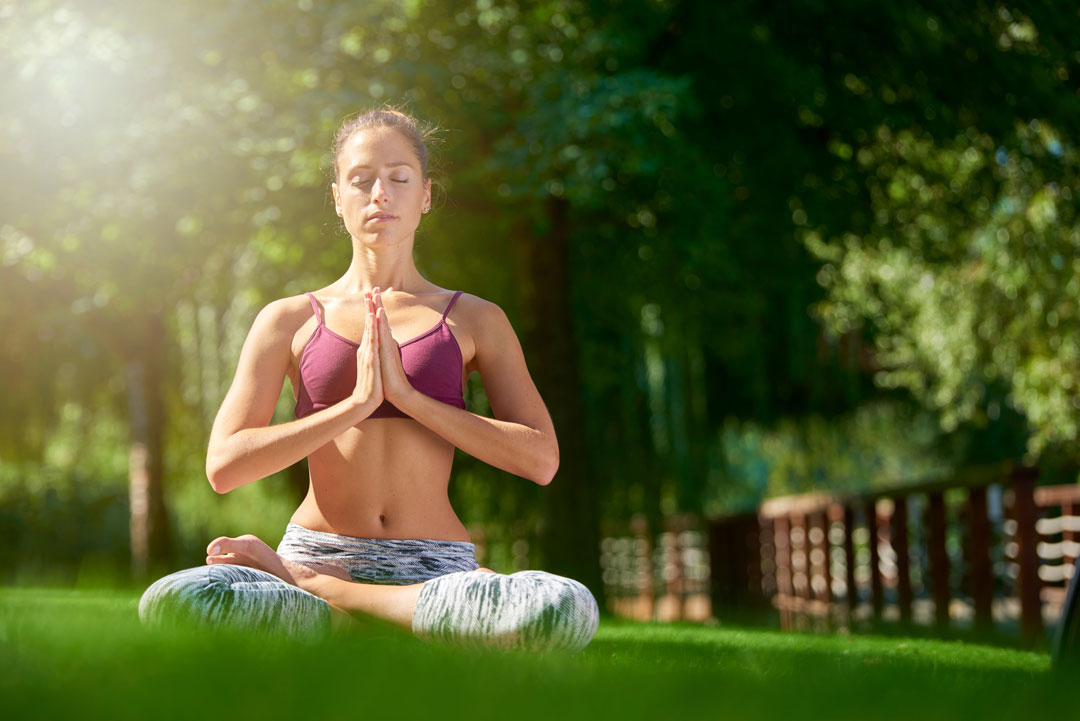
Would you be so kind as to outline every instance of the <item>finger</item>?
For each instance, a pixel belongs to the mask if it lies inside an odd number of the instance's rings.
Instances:
[[[385,309],[380,306],[377,310],[376,313],[377,337],[381,340],[386,340],[386,337],[389,333],[388,323],[386,322]]]
[[[381,294],[375,294],[374,298],[376,311],[377,315],[380,310],[382,311],[382,318],[385,319],[386,315],[385,308],[382,301]]]

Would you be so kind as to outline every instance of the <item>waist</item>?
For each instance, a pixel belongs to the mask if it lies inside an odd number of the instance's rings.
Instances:
[[[308,529],[295,523],[289,523],[277,550],[284,558],[306,565],[325,565],[337,567],[348,573],[355,581],[391,585],[407,585],[421,582],[452,572],[476,570],[479,566],[475,556],[475,545],[470,542],[432,539],[398,539],[362,538]]]

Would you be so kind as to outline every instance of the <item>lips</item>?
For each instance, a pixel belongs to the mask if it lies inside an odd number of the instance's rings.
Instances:
[[[368,216],[366,221],[373,222],[389,222],[397,219],[397,216],[390,213],[383,212],[379,212]]]

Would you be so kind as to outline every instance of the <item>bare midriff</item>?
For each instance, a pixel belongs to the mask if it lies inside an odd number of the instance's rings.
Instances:
[[[309,490],[289,521],[311,530],[364,538],[470,541],[470,536],[449,502],[448,487],[455,449],[453,445],[413,418],[367,418],[309,455]],[[473,351],[471,337],[454,328],[453,333],[463,353],[463,389]],[[299,380],[297,366],[304,345],[297,342],[292,365],[288,372],[295,401]],[[430,313],[407,325],[416,333],[405,332],[403,337],[410,338],[432,326]],[[313,319],[297,332],[296,338],[308,339],[313,329]]]
[[[306,497],[294,513],[290,521],[309,529],[363,538],[470,540],[468,533],[451,506],[447,492],[454,451],[452,445],[413,419],[403,418],[379,418],[364,421],[339,436],[309,456],[310,486]]]

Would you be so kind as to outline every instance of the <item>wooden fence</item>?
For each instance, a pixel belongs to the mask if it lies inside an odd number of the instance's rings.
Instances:
[[[813,622],[842,625],[885,620],[927,623],[941,628],[973,626],[977,630],[1017,631],[1027,642],[1042,640],[1047,624],[1056,622],[1080,549],[1080,485],[1037,487],[1037,469],[1009,465],[969,471],[950,479],[855,495],[819,493],[766,500],[756,512],[714,519],[709,522],[710,584],[714,613],[721,617],[723,608],[770,605],[779,611],[782,627],[791,629]]]
[[[1080,485],[1038,486],[1038,470],[1012,464],[969,470],[948,479],[856,494],[816,493],[771,499],[752,512],[707,520],[687,514],[665,518],[658,532],[651,532],[643,516],[606,532],[600,552],[609,611],[637,619],[700,621],[746,613],[777,612],[785,630],[813,626],[848,628],[893,621],[954,629],[1016,633],[1029,642],[1038,642],[1057,621],[1080,550]]]

